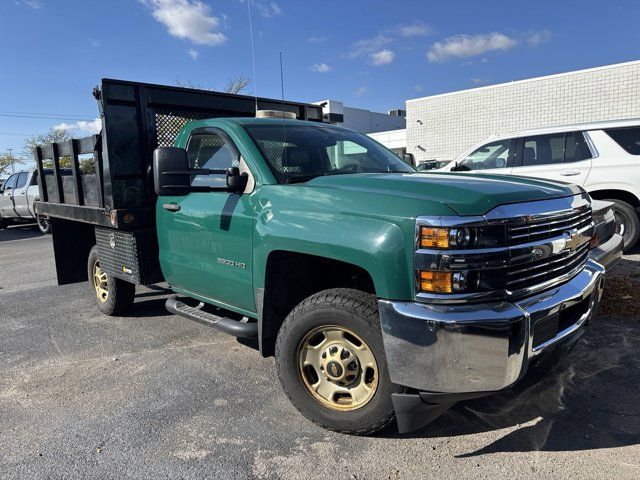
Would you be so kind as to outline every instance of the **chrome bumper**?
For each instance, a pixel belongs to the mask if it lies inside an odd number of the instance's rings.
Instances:
[[[574,335],[595,315],[602,292],[604,277],[604,267],[590,260],[585,268],[568,282],[545,292],[520,301],[470,305],[439,305],[408,302],[378,301],[385,351],[391,380],[395,383],[423,391],[449,393],[491,392],[507,388],[525,375],[531,359]]]
[[[621,258],[623,253],[624,243],[623,236],[615,232],[606,242],[592,249],[589,254],[590,259],[602,265],[608,272]]]

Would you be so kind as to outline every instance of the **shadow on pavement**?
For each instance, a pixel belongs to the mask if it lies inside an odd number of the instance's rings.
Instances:
[[[6,229],[0,230],[0,242],[19,240],[40,237],[44,236],[39,230],[36,224],[22,224],[9,226]]]
[[[574,451],[619,447],[640,444],[640,403],[637,398],[640,391],[640,324],[637,319],[616,320],[599,317],[593,324],[562,367],[537,382],[530,377],[508,391],[481,399],[459,403],[451,410],[431,424],[410,436],[438,438],[474,434],[505,429],[505,436],[479,450],[466,453],[459,457],[470,457],[497,452]]]

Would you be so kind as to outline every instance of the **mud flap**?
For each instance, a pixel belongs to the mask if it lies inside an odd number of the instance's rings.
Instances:
[[[419,429],[425,426],[440,416],[453,406],[456,402],[431,404],[423,401],[419,394],[392,394],[392,399],[395,411],[399,433],[408,433]]]

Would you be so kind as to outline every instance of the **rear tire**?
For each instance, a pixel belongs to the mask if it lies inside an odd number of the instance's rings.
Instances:
[[[7,228],[7,221],[5,220],[0,216],[0,230]]]
[[[622,234],[624,241],[624,253],[628,253],[636,244],[640,235],[640,219],[634,207],[626,202],[616,199],[606,199],[606,201],[612,202],[616,205],[614,206],[616,222],[616,232]]]
[[[403,392],[403,387],[393,384],[389,378],[382,339],[376,297],[360,291],[345,289],[331,289],[312,295],[299,304],[286,318],[278,334],[275,353],[279,378],[285,392],[294,406],[308,419],[325,428],[339,432],[358,435],[369,435],[386,428],[395,420],[395,414],[391,394]]]
[[[41,232],[42,233],[46,235],[51,233],[51,224],[48,217],[39,215],[40,214],[36,214],[36,219],[38,226],[38,227]]]
[[[135,285],[109,275],[101,269],[98,257],[97,247],[94,245],[89,254],[88,263],[87,267],[88,271],[89,284],[92,295],[99,309],[104,315],[115,316],[125,313],[133,303],[135,295]]]

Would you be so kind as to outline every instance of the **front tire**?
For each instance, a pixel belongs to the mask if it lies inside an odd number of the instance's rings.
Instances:
[[[278,334],[275,353],[279,377],[283,388],[292,403],[302,414],[315,423],[325,428],[344,433],[360,435],[372,434],[387,427],[395,418],[391,394],[402,392],[402,387],[391,382],[388,374],[382,339],[376,297],[369,294],[351,289],[332,289],[317,293],[300,303],[286,318]]]
[[[133,303],[135,295],[135,285],[112,276],[108,274],[101,269],[96,245],[90,251],[87,265],[89,282],[92,294],[100,311],[105,315],[116,316],[125,313]]]
[[[606,201],[613,202],[616,222],[616,232],[622,234],[624,241],[624,253],[628,253],[636,244],[640,235],[640,219],[634,207],[626,202],[615,199],[606,199]]]

